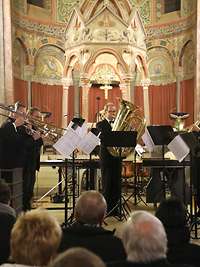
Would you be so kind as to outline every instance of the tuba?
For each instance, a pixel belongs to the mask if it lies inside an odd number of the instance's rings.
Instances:
[[[146,122],[143,115],[142,117],[142,114],[141,109],[132,103],[128,101],[126,101],[122,99],[120,103],[120,107],[114,122],[112,129],[112,131],[130,131],[132,130],[137,131],[137,142],[139,141],[143,133],[144,127],[145,129]],[[132,153],[134,149],[130,147],[126,147],[121,149],[121,150],[117,147],[108,147],[107,149],[112,156],[120,156],[125,157]]]

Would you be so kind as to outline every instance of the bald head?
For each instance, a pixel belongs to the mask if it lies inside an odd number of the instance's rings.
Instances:
[[[96,267],[105,267],[105,265],[103,261],[96,255],[92,252],[84,248],[75,247],[77,248],[72,248],[67,250],[59,255],[52,263],[50,266],[51,267]]]
[[[127,254],[128,260],[136,262],[147,262],[156,260],[166,258],[167,246],[167,239],[165,231],[163,226],[159,219],[158,219],[153,215],[145,211],[137,211],[132,213],[130,218],[126,223],[124,227],[122,235],[122,240]]]
[[[92,190],[91,191],[87,191],[81,194],[77,201],[75,208],[75,215],[76,221],[87,224],[93,224],[98,225],[96,224],[101,224],[105,215],[107,207],[106,202],[103,196],[103,195],[96,191]]]

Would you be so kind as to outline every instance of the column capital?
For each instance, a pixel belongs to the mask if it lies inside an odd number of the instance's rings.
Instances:
[[[31,81],[34,74],[35,68],[35,66],[33,65],[25,65],[24,68],[24,76],[25,80]]]
[[[141,80],[141,84],[144,89],[148,89],[149,85],[151,84],[151,80],[149,79],[143,79],[145,80]]]
[[[63,88],[65,89],[69,89],[69,87],[71,84],[71,79],[64,77],[63,77],[61,81],[62,81]]]

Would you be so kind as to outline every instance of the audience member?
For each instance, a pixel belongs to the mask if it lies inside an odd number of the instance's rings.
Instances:
[[[163,226],[159,219],[153,215],[145,211],[137,211],[132,213],[130,218],[125,224],[122,233],[122,239],[127,255],[127,260],[122,262],[113,262],[108,266],[121,266],[125,267],[127,266],[154,267],[158,267],[181,266],[179,265],[171,265],[167,260],[167,255],[166,257],[167,249],[167,237]]]
[[[92,251],[98,255],[102,259],[106,262],[115,260],[125,259],[125,254],[123,246],[121,240],[115,236],[113,231],[105,230],[102,226],[107,207],[106,202],[103,196],[99,192],[91,190],[92,191],[87,191],[81,194],[77,201],[75,208],[75,222],[72,226],[66,227],[63,231],[63,237],[60,248],[60,251],[64,251],[68,248],[75,247],[83,247],[88,249]]]
[[[3,263],[7,261],[10,253],[10,236],[12,228],[16,220],[16,216],[15,211],[9,204],[10,204],[11,195],[9,186],[3,181],[5,180],[0,179],[0,263]]]
[[[62,253],[54,260],[50,266],[51,267],[105,267],[105,263],[96,255],[92,252],[91,252],[84,248],[80,248],[78,247],[76,248],[72,248]]]
[[[156,212],[156,216],[160,219],[164,226],[167,234],[168,244],[168,250],[167,254],[168,260],[172,263],[179,263],[190,264],[194,266],[200,266],[200,246],[195,244],[190,244],[190,235],[189,228],[187,224],[187,212],[186,208],[182,202],[178,199],[174,198],[170,198],[161,202]]]
[[[39,209],[29,211],[19,216],[12,230],[11,235],[11,258],[17,265],[40,266],[45,266],[55,257],[60,243],[62,231],[60,226],[56,219],[52,216],[45,210]],[[6,267],[13,266],[13,264],[5,264],[2,266]]]

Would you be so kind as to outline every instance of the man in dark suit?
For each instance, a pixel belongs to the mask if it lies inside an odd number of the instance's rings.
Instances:
[[[25,141],[26,141],[20,133],[19,134],[18,127],[20,127],[24,124],[25,120],[26,110],[25,106],[21,105],[19,105],[16,111],[19,113],[11,113],[8,119],[1,125],[0,132],[1,136],[0,143],[0,168],[4,169],[8,169],[19,168],[24,166],[25,154]]]
[[[5,183],[3,179],[0,179],[0,264],[7,262],[8,258],[10,254],[10,237],[12,228],[16,220],[16,215],[14,210],[10,205],[11,196],[10,189],[7,183]]]
[[[102,181],[102,192],[106,200],[108,208],[108,215],[111,210],[111,215],[118,215],[118,209],[117,204],[119,203],[121,188],[120,178],[121,176],[121,160],[119,157],[115,157],[110,154],[106,146],[104,146],[101,142],[99,154],[100,158]],[[105,119],[97,123],[96,127],[101,133],[100,138],[103,138],[106,133],[112,131],[112,125],[114,121],[116,114],[116,108],[113,103],[109,103],[104,107],[105,113]]]
[[[26,154],[26,156],[27,160],[25,161],[24,172],[24,176],[26,180],[25,187],[24,189],[26,193],[24,201],[24,205],[26,209],[31,209],[31,204],[34,193],[34,188],[36,177],[36,171],[39,171],[40,167],[40,155],[41,147],[43,144],[42,134],[35,124],[33,120],[41,120],[41,115],[40,110],[36,107],[32,107],[28,112],[28,117],[30,121],[29,124],[30,129],[33,130],[34,135],[33,136],[31,144],[29,145],[29,149],[27,149]]]
[[[31,134],[27,132],[27,128],[29,129],[27,125],[25,125],[26,115],[26,108],[22,103],[17,103],[17,104],[13,113],[11,111],[11,116],[3,123],[0,129],[1,140],[0,141],[0,169],[6,169],[23,168],[23,209],[26,210],[31,208],[31,200],[32,194],[30,191],[32,173],[31,169],[34,164],[33,159],[35,159],[35,144],[40,137],[40,134],[36,131]]]
[[[70,226],[63,229],[63,234],[59,252],[62,252],[69,248],[76,247],[82,247],[88,249],[98,255],[103,261],[108,262],[116,260],[121,260],[125,259],[125,254],[123,246],[121,240],[115,236],[113,231],[107,230],[102,227],[102,225],[106,212],[107,205],[103,195],[96,191],[93,190],[89,191],[84,191],[78,199],[75,208],[75,222]]]

